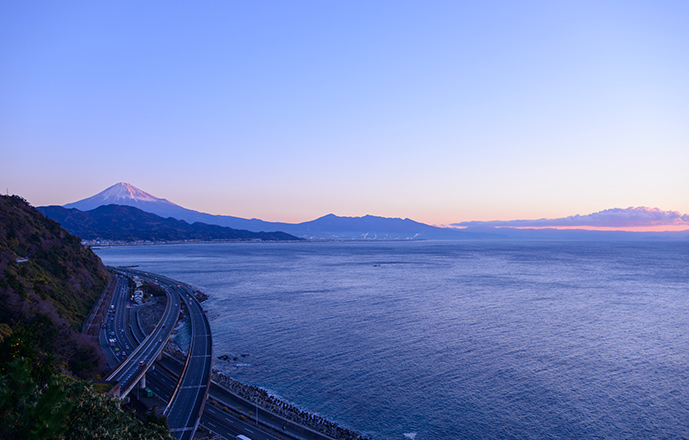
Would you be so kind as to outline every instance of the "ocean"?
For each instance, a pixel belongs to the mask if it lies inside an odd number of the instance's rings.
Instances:
[[[230,355],[230,361],[215,360],[214,367],[240,381],[263,388],[286,401],[377,440],[512,439],[664,439],[689,438],[689,242],[617,242],[374,241],[368,242],[233,243],[111,247],[96,252],[107,265],[134,265],[193,285],[211,297],[206,303],[213,333],[214,356]]]

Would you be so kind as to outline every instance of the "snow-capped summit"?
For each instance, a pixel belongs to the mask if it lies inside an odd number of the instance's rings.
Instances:
[[[133,199],[139,201],[158,201],[161,200],[139,189],[128,183],[121,182],[112,186],[100,193],[103,200],[116,202],[122,200]]]
[[[165,199],[155,197],[143,191],[128,183],[120,182],[91,197],[72,203],[63,206],[66,208],[75,208],[84,211],[88,211],[104,205],[115,204],[119,205],[132,206],[150,212],[155,207],[160,209],[181,208],[177,205]]]

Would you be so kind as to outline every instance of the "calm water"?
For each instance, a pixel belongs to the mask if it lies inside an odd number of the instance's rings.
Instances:
[[[230,362],[216,360],[215,367],[244,382],[263,387],[279,397],[379,440],[387,439],[584,438],[689,438],[689,243],[627,243],[362,242],[354,243],[220,244],[118,247],[97,251],[107,265],[132,265],[190,283],[211,296],[207,304],[214,336],[214,354],[249,355]]]

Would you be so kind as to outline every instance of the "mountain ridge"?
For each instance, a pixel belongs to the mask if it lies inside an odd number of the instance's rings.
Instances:
[[[139,189],[128,183],[120,182],[91,197],[63,205],[64,208],[73,208],[83,211],[89,211],[103,205],[109,204],[114,197],[119,197],[118,204],[135,207],[142,210],[165,218],[170,217],[192,224],[198,222],[254,232],[269,231],[280,231],[303,238],[318,239],[398,239],[461,238],[467,236],[466,232],[456,229],[431,226],[408,219],[391,218],[368,215],[361,217],[341,217],[331,213],[310,221],[298,223],[270,222],[255,218],[247,219],[238,217],[205,213],[188,209],[162,198],[156,197]],[[129,194],[142,194],[140,198],[128,198],[123,195]]]
[[[165,218],[132,206],[109,204],[87,211],[82,211],[75,208],[67,208],[59,206],[50,206],[37,208],[46,216],[58,222],[63,228],[87,241],[112,241],[135,242],[139,241],[160,242],[197,240],[202,241],[227,240],[244,241],[272,241],[299,240],[299,238],[282,232],[253,232],[197,222],[190,224],[183,220],[178,220],[171,217]]]
[[[162,198],[155,197],[127,183],[120,182],[89,198],[64,205],[65,208],[74,208],[84,211],[90,211],[97,204],[107,204],[115,197],[119,197],[118,203],[134,207],[165,218],[170,217],[192,224],[198,222],[254,232],[267,231],[281,231],[298,237],[310,239],[463,239],[528,239],[552,239],[573,237],[577,239],[588,238],[594,239],[685,238],[689,237],[689,231],[671,232],[657,232],[600,231],[584,230],[575,233],[571,232],[542,229],[543,224],[537,224],[538,229],[518,229],[523,223],[519,221],[496,224],[489,222],[471,222],[455,223],[450,227],[439,227],[417,222],[408,218],[392,218],[376,216],[368,214],[361,217],[342,217],[331,213],[310,221],[299,223],[270,222],[255,218],[249,219],[231,216],[205,213],[188,209]],[[587,216],[571,216],[577,218]]]

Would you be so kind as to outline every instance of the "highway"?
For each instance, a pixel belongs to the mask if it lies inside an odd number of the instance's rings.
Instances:
[[[117,307],[119,298],[124,296],[127,283],[127,278],[120,276],[116,276],[116,283],[115,292],[112,299],[113,301],[108,307],[108,312],[99,334],[100,343],[107,358],[109,365],[115,365],[119,364],[121,360],[120,356],[126,355],[126,342],[122,336],[118,336],[117,331],[122,328],[114,319],[118,316],[116,311],[123,306]],[[111,346],[109,342],[110,339],[115,339],[116,343]],[[110,307],[116,308],[114,313]]]
[[[198,426],[208,394],[212,367],[212,337],[209,323],[201,306],[194,297],[191,289],[167,277],[140,271],[126,270],[129,274],[158,283],[166,292],[169,301],[164,316],[156,327],[151,335],[145,336],[138,323],[133,309],[125,310],[117,301],[125,301],[125,295],[118,291],[113,302],[117,303],[111,325],[118,330],[111,331],[110,335],[115,334],[118,338],[117,344],[121,351],[127,351],[127,347],[137,346],[135,353],[130,355],[131,363],[142,362],[138,355],[140,348],[143,353],[156,350],[156,356],[160,353],[176,323],[177,317],[172,322],[166,319],[170,305],[179,312],[180,301],[185,304],[191,323],[191,342],[186,364],[179,380],[168,397],[169,402],[164,413],[168,420],[168,424],[173,435],[184,440],[192,438]],[[155,358],[149,363],[139,364],[140,368],[148,369]],[[147,371],[148,376],[155,375],[154,371]],[[129,380],[129,376],[122,376],[124,380]],[[115,381],[117,377],[113,372],[112,376]]]
[[[211,381],[212,355],[212,341],[209,323],[201,306],[194,297],[190,288],[169,278],[144,272],[127,270],[132,275],[158,282],[168,295],[168,306],[175,301],[178,309],[181,299],[189,312],[192,331],[192,341],[185,366],[169,359],[156,362],[146,373],[146,384],[157,396],[168,403],[165,413],[172,433],[177,438],[190,440],[199,425],[224,438],[233,439],[239,434],[249,436],[252,440],[309,439],[330,440],[327,436],[296,426],[291,422],[275,420],[272,428],[281,432],[278,438],[257,428],[254,419],[243,421],[206,400],[210,392],[211,397],[227,407],[242,408],[245,413],[256,411],[252,403],[239,400],[226,390]],[[114,312],[109,314],[107,321],[108,328],[101,333],[101,342],[105,341],[104,348],[109,359],[117,359],[135,350],[143,340],[160,348],[167,342],[167,337],[160,337],[161,323],[157,325],[153,332],[156,336],[146,336],[137,319],[136,309],[127,305],[128,279],[122,276],[119,280],[113,298]],[[115,347],[107,347],[107,337],[116,339]],[[172,331],[174,324],[164,324],[166,329]]]
[[[281,440],[256,428],[255,422],[251,421],[246,422],[239,419],[218,407],[210,402],[207,402],[204,408],[200,423],[206,429],[227,439],[235,439],[238,434],[243,434],[249,436],[253,440]],[[173,360],[165,359],[156,363],[159,367],[149,375],[149,385],[155,394],[164,399],[168,399],[176,382],[173,378],[180,369],[179,365]],[[211,385],[211,390],[218,389],[217,385]]]
[[[199,405],[200,387],[184,388],[189,385],[180,385],[179,377],[182,369],[176,361],[167,361],[157,361],[156,368],[148,370],[146,377],[147,386],[162,400],[169,402],[175,389],[179,388],[177,402],[193,402],[195,404],[177,405],[175,410],[168,413],[168,423],[173,434],[179,438],[191,438],[193,432],[188,429],[199,425],[227,439],[234,439],[238,434],[251,435],[252,440],[280,440],[263,432],[250,423],[244,422],[207,402],[204,406]],[[200,327],[210,334],[209,323],[200,305],[186,288],[167,278],[137,272],[137,276],[155,279],[165,288],[174,289],[178,292],[186,292],[182,296],[188,308],[196,312],[190,315],[196,318],[192,323],[192,333],[195,334],[193,351],[194,355],[190,359],[187,371],[205,372],[196,376],[189,376],[189,381],[204,384],[210,381],[212,354],[210,350],[210,341],[203,332],[195,331]],[[135,309],[128,309],[130,313],[128,318],[114,321],[126,330],[119,332],[124,344],[134,348],[146,337],[136,317]],[[215,384],[211,384],[214,394],[223,401],[228,402],[232,400],[227,393]],[[206,391],[202,401],[206,401],[208,391]],[[203,416],[194,419],[193,413]]]
[[[146,338],[142,337],[134,344],[131,343],[131,333],[132,329],[127,320],[130,314],[133,309],[129,303],[128,299],[129,289],[128,287],[129,281],[127,277],[120,275],[116,275],[116,285],[111,304],[108,305],[109,310],[100,334],[100,341],[107,358],[110,365],[117,365]],[[114,345],[110,345],[109,340],[115,340]]]
[[[146,372],[159,356],[165,343],[171,335],[180,313],[180,297],[171,293],[169,289],[165,289],[168,301],[163,315],[153,332],[149,335],[134,349],[129,343],[134,339],[129,325],[128,282],[123,276],[122,281],[118,281],[117,290],[113,298],[112,307],[114,311],[109,318],[106,330],[108,340],[116,339],[115,347],[110,347],[115,357],[124,358],[116,369],[108,376],[107,380],[119,382],[119,390],[117,394],[121,397],[125,397],[144,376]],[[123,353],[118,357],[118,352]]]
[[[186,304],[191,324],[191,341],[186,363],[179,383],[172,395],[172,399],[165,411],[170,429],[174,436],[181,439],[190,439],[198,426],[208,393],[210,384],[212,363],[212,338],[210,326],[205,313],[199,303],[193,296],[191,290],[180,286],[178,290],[182,299]]]
[[[228,391],[212,381],[209,393],[210,400],[206,402],[200,424],[204,428],[227,439],[233,439],[239,434],[247,435],[253,440],[277,440],[281,439],[304,440],[332,440],[332,438],[321,433],[315,432],[286,420],[282,420],[279,416],[271,415],[260,409],[260,429],[256,427],[255,415],[256,408],[254,404],[238,398]],[[164,400],[168,400],[176,381],[176,379],[183,368],[178,361],[166,356],[156,363],[157,368],[148,374],[148,384],[155,394]],[[237,417],[236,413],[229,413],[221,408],[229,407],[250,416],[245,416],[243,420]],[[265,432],[265,423],[269,423],[279,434],[273,435]]]

